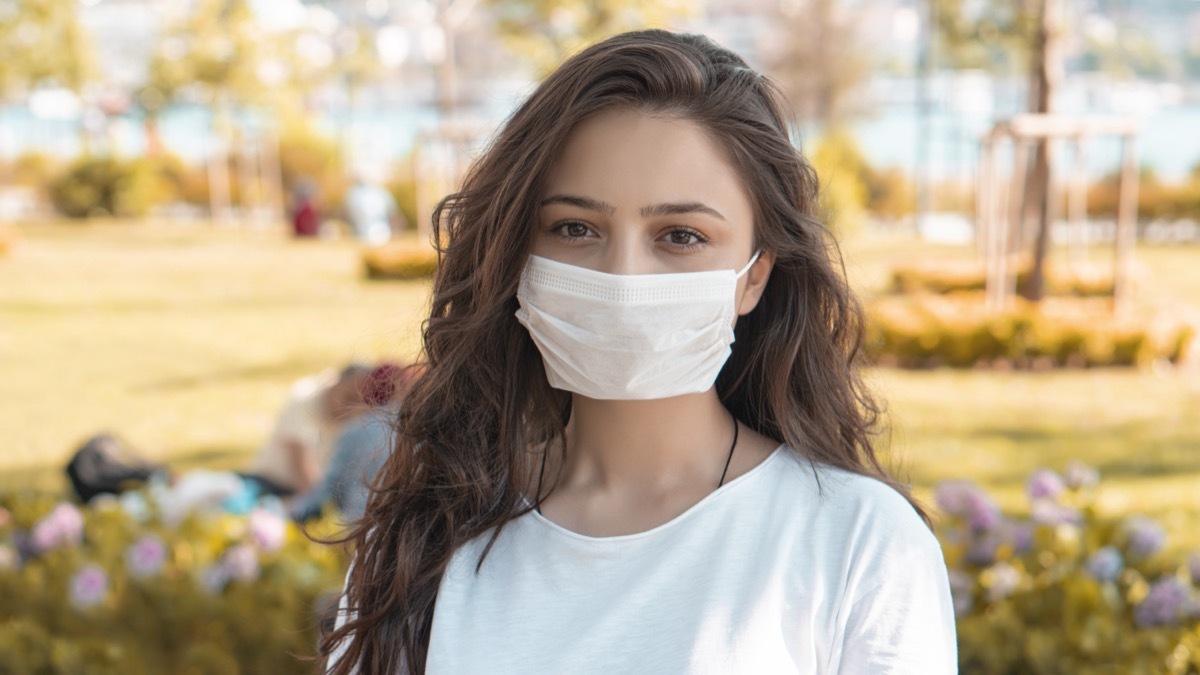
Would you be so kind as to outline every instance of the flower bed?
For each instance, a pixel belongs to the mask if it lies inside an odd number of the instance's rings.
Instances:
[[[337,549],[312,543],[267,500],[241,514],[210,510],[163,513],[150,490],[127,493],[85,509],[46,498],[0,497],[0,633],[0,673],[286,673],[312,669],[299,658],[314,655],[318,614],[340,586],[346,561]],[[1166,556],[1164,531],[1154,522],[1136,514],[1116,521],[1098,517],[1092,506],[1098,483],[1097,472],[1076,463],[1060,475],[1043,469],[1029,478],[1030,516],[1018,518],[1003,515],[989,495],[965,480],[939,484],[935,495],[942,516],[936,529],[948,564],[957,620],[961,672],[974,674],[1131,673],[1200,674],[1200,552],[1180,557]],[[311,529],[326,535],[335,525],[329,518]]]
[[[0,672],[10,673],[284,673],[312,669],[299,657],[315,654],[317,616],[326,598],[340,588],[345,561],[335,548],[314,544],[267,502],[242,515],[218,511],[194,511],[168,523],[140,490],[86,509],[39,498],[0,497],[0,639]],[[324,520],[311,530],[328,532],[334,524]]]
[[[1004,516],[986,493],[966,481],[949,481],[938,486],[936,498],[944,518],[937,529],[948,564],[957,618],[961,672],[975,674],[1050,673],[1200,674],[1200,552],[1177,559],[1164,554],[1165,532],[1154,522],[1136,514],[1114,522],[1098,517],[1092,505],[1099,476],[1085,465],[1073,464],[1061,475],[1044,469],[1029,478],[1030,517],[1019,519]]]
[[[1175,313],[1141,311],[1128,317],[1115,317],[1104,298],[1048,298],[1037,305],[1015,298],[1003,312],[988,313],[981,293],[959,293],[944,295],[886,296],[868,305],[866,352],[881,364],[908,367],[965,367],[982,366],[1038,368],[1049,367],[1145,366],[1161,360],[1177,363],[1189,357],[1188,351],[1196,335],[1196,328]]]

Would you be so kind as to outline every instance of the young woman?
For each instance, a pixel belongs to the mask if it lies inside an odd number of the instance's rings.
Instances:
[[[862,320],[825,227],[816,219],[817,177],[791,143],[780,99],[772,85],[734,54],[701,37],[650,31],[616,36],[569,59],[518,109],[435,216],[443,249],[424,337],[427,370],[408,393],[397,423],[395,449],[374,486],[365,516],[347,536],[356,548],[336,628],[322,643],[334,673],[950,673],[956,664],[953,613],[941,550],[905,488],[886,475],[873,449],[879,409],[862,385],[857,366]]]

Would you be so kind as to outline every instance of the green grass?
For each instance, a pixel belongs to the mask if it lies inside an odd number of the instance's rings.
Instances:
[[[265,436],[292,380],[353,359],[408,359],[415,355],[429,287],[423,282],[368,283],[362,279],[357,246],[343,242],[292,242],[277,231],[241,231],[196,225],[111,223],[98,225],[40,225],[23,227],[19,246],[0,262],[0,424],[6,438],[0,457],[0,490],[21,488],[62,489],[59,468],[79,440],[103,428],[117,431],[144,454],[180,466],[236,467],[244,465]],[[1100,506],[1112,514],[1136,510],[1159,517],[1180,545],[1200,545],[1200,372],[1098,370],[1039,373],[876,370],[870,376],[890,408],[893,425],[892,453],[924,497],[939,479],[970,477],[996,492],[1008,508],[1021,509],[1023,481],[1035,467],[1059,468],[1076,458],[1098,466],[1104,477]],[[854,285],[867,297],[882,292],[891,263],[918,257],[967,257],[971,249],[930,245],[899,236],[853,240],[843,248]],[[1200,249],[1141,248],[1141,296],[1157,302],[1183,303],[1200,298]]]
[[[298,377],[354,359],[410,359],[418,348],[417,330],[429,292],[425,283],[367,283],[361,280],[357,246],[339,242],[294,242],[275,231],[243,232],[188,225],[110,224],[97,226],[65,225],[24,227],[18,247],[0,262],[0,405],[0,427],[7,437],[0,464],[12,473],[0,485],[24,484],[44,466],[58,467],[82,438],[101,429],[115,430],[148,456],[169,460],[182,457],[236,464],[247,459],[267,433],[291,383]]]

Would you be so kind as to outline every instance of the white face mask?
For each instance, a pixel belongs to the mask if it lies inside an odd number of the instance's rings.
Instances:
[[[519,283],[517,319],[526,327],[542,355],[550,386],[598,399],[617,400],[655,399],[708,391],[731,352],[737,283],[759,257],[757,252],[741,271],[725,270],[684,273],[633,275],[608,274],[531,255]]]

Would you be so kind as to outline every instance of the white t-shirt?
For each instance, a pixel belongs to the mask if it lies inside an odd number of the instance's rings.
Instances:
[[[456,552],[441,583],[435,609],[427,666],[428,675],[531,673],[611,675],[615,673],[708,674],[840,673],[937,675],[957,672],[955,623],[946,568],[938,541],[903,497],[879,481],[828,467],[819,469],[819,487],[810,464],[782,446],[757,467],[720,488],[673,520],[640,534],[597,538],[574,533],[533,512],[513,520],[503,531],[477,575],[474,569],[487,538],[475,539]]]

